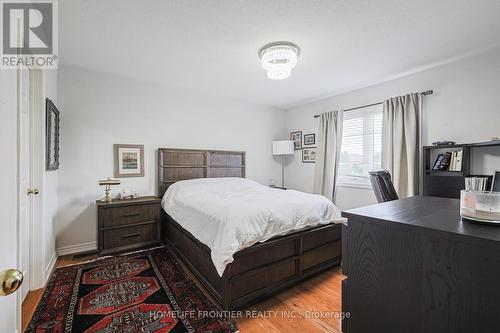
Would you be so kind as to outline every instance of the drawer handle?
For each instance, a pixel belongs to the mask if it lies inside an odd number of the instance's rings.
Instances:
[[[136,232],[138,233],[133,233],[124,235],[123,234],[122,239],[125,238],[130,238],[139,236],[143,233],[140,232]]]
[[[141,214],[140,212],[132,212],[134,213],[130,213],[122,214],[121,217],[130,217],[137,216]]]

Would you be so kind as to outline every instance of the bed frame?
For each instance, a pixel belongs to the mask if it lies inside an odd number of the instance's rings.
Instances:
[[[221,308],[227,310],[241,309],[322,271],[339,264],[341,259],[341,224],[334,224],[311,228],[268,240],[237,252],[232,263],[227,266],[222,277],[219,276],[212,262],[209,248],[194,237],[162,210],[162,239],[186,265],[211,294]],[[198,178],[227,177],[245,177],[245,152],[227,151],[175,149],[160,148],[158,152],[158,194],[162,197],[168,187],[177,181]]]

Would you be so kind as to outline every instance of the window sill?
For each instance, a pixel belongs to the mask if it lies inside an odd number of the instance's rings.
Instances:
[[[351,188],[367,190],[372,190],[372,188],[371,184],[367,184],[351,183],[339,183],[335,186],[341,188]]]

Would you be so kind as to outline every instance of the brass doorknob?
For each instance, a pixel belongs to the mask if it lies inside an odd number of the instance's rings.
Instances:
[[[29,195],[35,194],[33,195],[39,194],[39,189],[33,188],[28,188],[27,193]]]
[[[23,275],[20,270],[14,269],[9,269],[4,271],[0,272],[0,296],[5,296],[10,294],[16,291],[21,285],[23,281]]]

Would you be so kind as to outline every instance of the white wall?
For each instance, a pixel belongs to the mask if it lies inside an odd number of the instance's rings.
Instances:
[[[171,87],[142,82],[74,67],[61,66],[59,70],[59,102],[61,114],[61,157],[58,184],[59,200],[57,222],[57,247],[64,252],[82,250],[96,245],[96,217],[95,200],[103,196],[103,188],[98,187],[97,180],[113,175],[113,144],[145,144],[145,178],[122,178],[122,185],[113,188],[113,194],[126,187],[137,189],[141,195],[151,195],[156,193],[156,148],[161,147],[238,150],[246,151],[246,177],[267,184],[271,178],[280,179],[280,164],[272,158],[271,141],[286,137],[284,125],[284,111],[235,99],[218,97]],[[86,245],[78,248],[79,243]]]
[[[17,239],[17,158],[18,156],[17,149],[17,74],[15,70],[0,70],[0,115],[2,120],[0,122],[0,152],[2,155],[2,165],[0,168],[0,182],[1,186],[0,195],[0,200],[2,207],[0,210],[0,223],[2,227],[0,234],[0,271],[10,268],[14,268],[18,267],[18,258],[16,257]],[[6,297],[0,297],[0,332],[14,332],[17,327],[16,322],[18,318],[16,314],[16,300],[17,294],[13,294]]]
[[[394,96],[433,89],[435,95],[428,96],[424,101],[423,144],[428,145],[437,140],[453,140],[459,143],[466,142],[487,141],[494,137],[500,137],[500,100],[498,96],[500,89],[500,48],[495,48],[485,53],[408,76],[347,93],[292,108],[286,111],[286,127],[288,132],[302,130],[304,134],[317,131],[318,121],[312,115],[341,108],[348,108],[381,101]],[[307,192],[312,191],[314,165],[310,164],[303,164],[297,151],[294,161],[287,166],[288,186]],[[375,199],[370,189],[337,188],[337,203],[342,210],[375,203]]]

